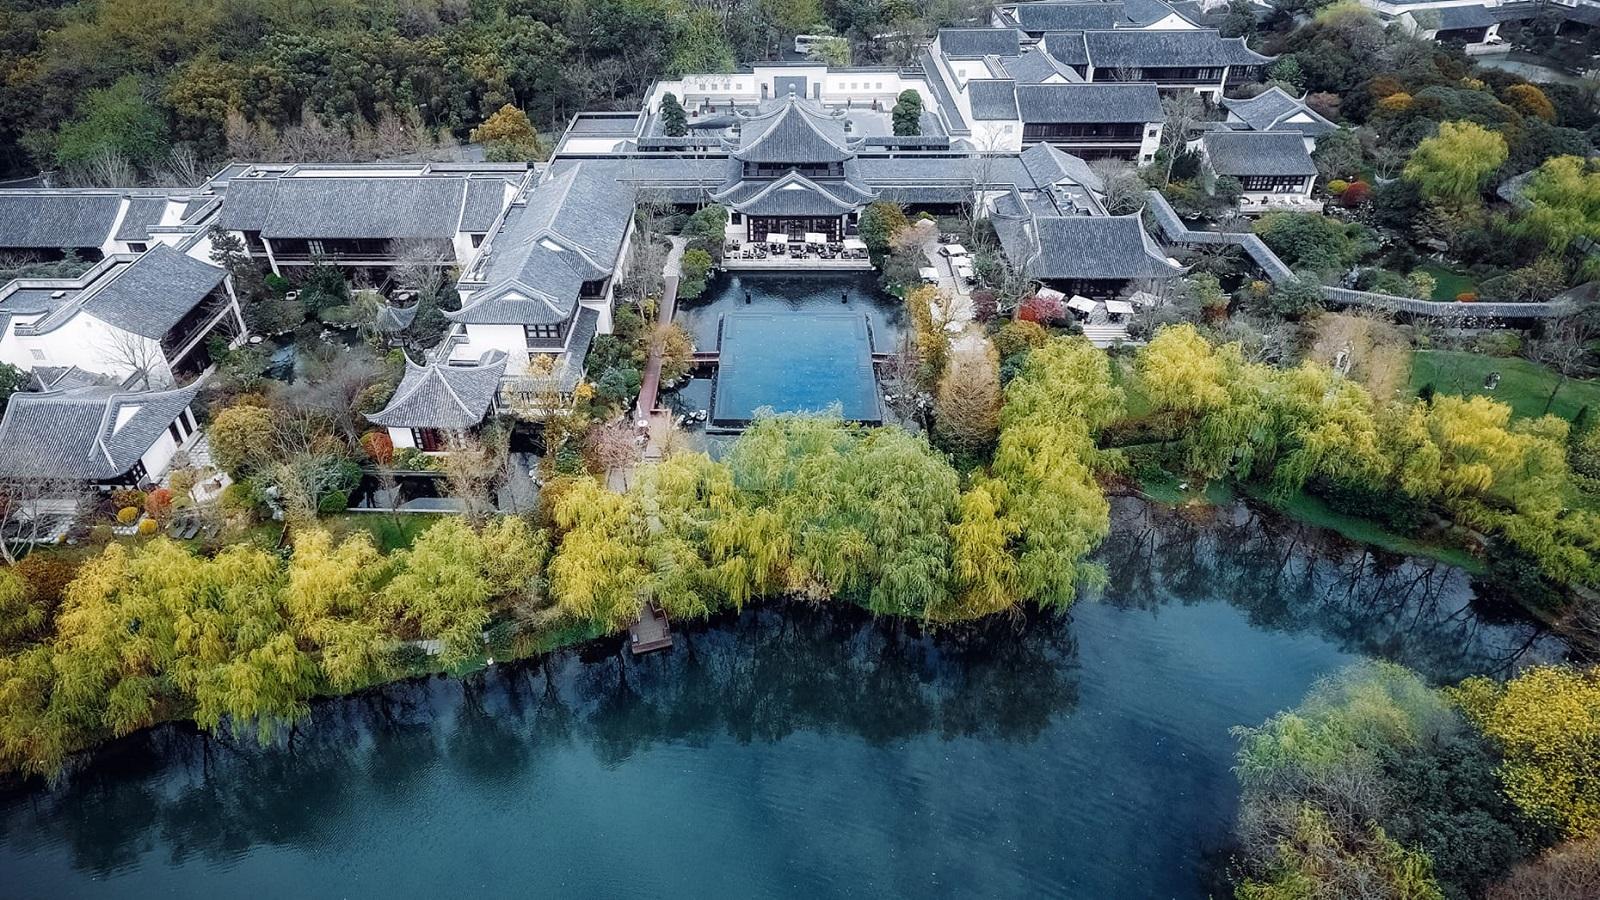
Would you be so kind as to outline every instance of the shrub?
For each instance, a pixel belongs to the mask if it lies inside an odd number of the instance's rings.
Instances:
[[[347,492],[340,490],[335,490],[323,496],[318,504],[318,512],[326,515],[342,512],[349,507],[349,498]]]
[[[155,520],[147,518],[138,523],[137,534],[142,537],[149,537],[155,535],[158,527]]]
[[[110,497],[112,506],[119,509],[126,507],[137,507],[141,508],[145,505],[146,495],[144,491],[132,488],[119,488],[111,492]]]
[[[1028,321],[1012,321],[1000,328],[993,337],[993,343],[1003,360],[1007,360],[1016,355],[1043,346],[1049,337],[1044,328],[1036,323]]]
[[[981,289],[972,292],[971,297],[974,319],[981,324],[986,324],[994,318],[998,311],[998,300],[996,294],[989,290]]]
[[[1349,182],[1342,179],[1335,179],[1328,182],[1327,189],[1331,194],[1340,195],[1350,186]]]
[[[1358,207],[1368,202],[1371,197],[1371,188],[1366,182],[1357,181],[1349,184],[1347,188],[1340,194],[1340,201],[1342,205],[1348,208]]]
[[[1052,325],[1061,321],[1065,315],[1065,309],[1060,300],[1033,295],[1024,300],[1018,312],[1018,318],[1023,321],[1034,322],[1044,325]]]
[[[237,512],[254,512],[261,503],[261,496],[250,483],[245,481],[235,482],[224,489],[220,497],[220,503],[226,509]]]
[[[371,431],[361,436],[360,443],[363,450],[376,464],[387,466],[394,460],[395,450],[392,439],[384,431]]]
[[[120,525],[129,525],[135,522],[138,518],[140,514],[140,510],[136,507],[132,506],[126,506],[119,509],[115,517]]]
[[[167,488],[161,487],[148,492],[144,508],[147,516],[157,520],[165,519],[171,512],[173,500],[173,492]]]
[[[1477,293],[1470,291],[1464,291],[1457,294],[1455,298],[1457,302],[1468,303],[1475,302],[1478,298]]]

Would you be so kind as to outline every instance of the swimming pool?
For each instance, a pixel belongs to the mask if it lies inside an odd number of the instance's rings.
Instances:
[[[769,408],[776,412],[818,412],[837,405],[846,420],[879,423],[882,418],[867,317],[859,312],[817,313],[800,316],[778,313],[738,312],[724,315],[721,327],[720,360],[713,393],[712,424],[719,427],[741,427],[754,419],[758,409]]]
[[[675,319],[689,330],[698,349],[719,351],[709,424],[714,428],[738,429],[753,419],[758,409],[769,408],[777,412],[821,411],[837,404],[846,419],[871,423],[884,420],[879,389],[872,363],[872,353],[893,351],[903,338],[902,309],[899,300],[882,292],[872,273],[742,273],[719,276],[701,300],[684,304]]]

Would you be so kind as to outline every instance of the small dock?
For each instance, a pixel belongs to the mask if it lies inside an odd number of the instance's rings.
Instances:
[[[654,603],[647,603],[642,606],[638,620],[629,629],[631,650],[634,655],[638,655],[672,647],[673,641],[667,616]]]

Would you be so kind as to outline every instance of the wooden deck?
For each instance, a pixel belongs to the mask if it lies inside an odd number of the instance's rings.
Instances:
[[[641,609],[639,618],[630,628],[630,643],[632,654],[637,655],[671,647],[673,643],[667,616],[652,604],[645,604]]]

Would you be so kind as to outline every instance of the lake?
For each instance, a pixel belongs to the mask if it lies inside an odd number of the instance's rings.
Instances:
[[[1237,803],[1229,730],[1295,703],[1317,677],[1366,656],[1388,657],[1442,680],[1559,657],[1562,645],[1527,623],[1478,612],[1468,576],[1442,564],[1376,554],[1242,506],[1188,514],[1123,498],[1114,502],[1114,532],[1099,555],[1111,578],[1106,591],[1061,615],[1031,615],[923,636],[914,626],[837,608],[772,602],[680,631],[671,652],[633,660],[609,642],[463,679],[426,678],[319,705],[288,746],[265,750],[169,725],[116,742],[57,787],[0,795],[0,892],[8,896],[139,898],[170,895],[345,896],[946,896],[1203,897],[1214,891]]]

